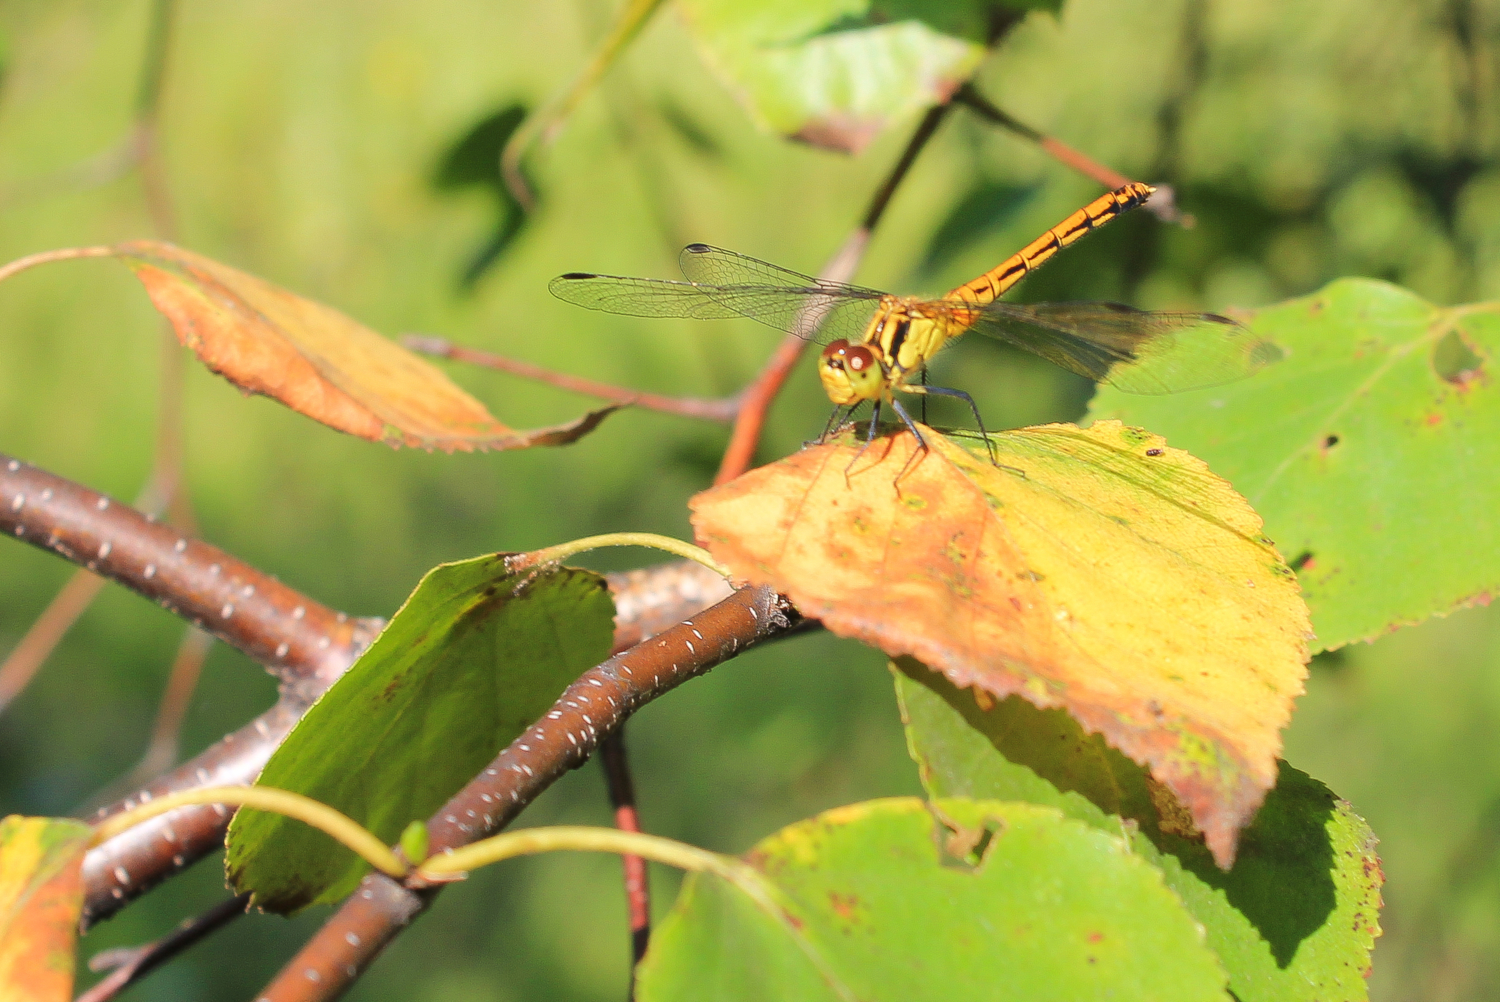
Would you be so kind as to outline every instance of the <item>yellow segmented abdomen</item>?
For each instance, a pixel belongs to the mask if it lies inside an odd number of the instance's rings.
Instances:
[[[962,300],[980,305],[991,303],[1032,271],[1039,267],[1064,247],[1119,215],[1144,203],[1156,189],[1143,183],[1132,182],[1098,198],[1053,227],[1022,250],[988,272],[950,291],[945,298]]]

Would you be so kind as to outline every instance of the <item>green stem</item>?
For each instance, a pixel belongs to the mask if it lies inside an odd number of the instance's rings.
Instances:
[[[426,859],[417,869],[417,877],[443,879],[511,858],[554,851],[610,852],[620,855],[633,855],[689,871],[707,871],[738,883],[743,863],[693,846],[657,836],[611,828],[580,826],[552,826],[505,833]]]
[[[634,532],[619,532],[588,537],[534,551],[527,555],[527,563],[533,565],[537,564],[559,562],[577,553],[609,546],[641,546],[661,550],[699,563],[726,578],[730,576],[728,569],[719,564],[707,551],[695,545],[673,538],[650,533]]]
[[[159,797],[130,810],[113,815],[97,826],[90,845],[97,845],[140,823],[183,806],[209,804],[244,806],[276,813],[300,820],[324,832],[355,852],[376,868],[397,879],[405,877],[410,870],[379,838],[342,813],[308,797],[288,791],[258,786],[225,786],[186,790]]]
[[[534,206],[533,195],[520,169],[521,157],[539,134],[565,119],[588,91],[608,69],[625,45],[629,43],[663,0],[629,0],[610,33],[601,44],[588,63],[571,83],[525,120],[512,134],[501,153],[500,166],[505,183],[522,207],[529,212]]]
[[[481,866],[521,856],[553,851],[593,851],[635,856],[690,871],[711,873],[738,888],[755,906],[784,930],[824,976],[842,999],[853,1002],[856,998],[778,902],[774,888],[761,872],[738,859],[665,838],[611,828],[580,826],[555,826],[506,833],[425,859],[416,870],[415,878],[440,884]]]

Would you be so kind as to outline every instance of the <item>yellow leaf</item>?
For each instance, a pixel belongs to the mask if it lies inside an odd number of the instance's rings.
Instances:
[[[75,964],[74,945],[82,903],[81,862],[93,829],[79,822],[63,819],[10,816],[0,820],[0,1002],[67,1002],[71,997]]]
[[[1237,835],[1276,780],[1280,736],[1306,675],[1309,620],[1295,580],[1247,503],[1199,460],[1146,432],[1102,421],[1087,429],[1055,424],[994,436],[1000,469],[926,428],[931,451],[922,455],[909,432],[878,440],[845,476],[859,443],[817,445],[694,498],[694,523],[702,543],[741,580],[772,585],[836,634],[858,638],[896,656],[911,655],[979,694],[1022,696],[1040,707],[1060,707],[1144,766],[1186,806],[1221,866],[1232,863]]]

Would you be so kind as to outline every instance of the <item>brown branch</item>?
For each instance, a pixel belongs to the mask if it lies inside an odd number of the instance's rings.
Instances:
[[[206,578],[221,589],[228,584],[241,593],[248,582],[262,602],[243,603],[233,615],[239,629],[233,644],[250,653],[288,649],[277,668],[294,679],[275,706],[182,765],[96,815],[102,818],[164,793],[207,785],[251,782],[312,699],[345,670],[381,626],[378,620],[352,619],[315,602],[205,544],[190,541],[126,506],[0,453],[0,533],[18,537],[72,560],[189,616],[218,604],[218,593],[200,588]],[[133,829],[89,852],[84,863],[85,904],[82,923],[85,928],[109,916],[143,892],[221,846],[229,811],[211,806],[184,808]],[[679,562],[608,577],[618,605],[615,650],[623,650],[718,601],[728,590],[721,577],[695,563]],[[114,541],[101,557],[103,540]],[[240,645],[238,634],[248,635],[250,642]]]
[[[345,615],[322,605],[217,548],[154,521],[137,510],[0,453],[0,531],[58,555],[133,590],[252,657],[285,683],[294,684],[323,676],[320,688],[342,671],[355,644],[356,624]]]
[[[178,758],[180,729],[192,696],[201,675],[202,666],[213,644],[212,638],[192,626],[186,626],[158,709],[146,750],[132,769],[92,796],[80,813],[86,813],[138,790],[171,768]]]
[[[208,806],[182,809],[134,828],[88,853],[84,865],[85,905],[82,924],[85,929],[107,918],[147,890],[221,847],[231,812]],[[716,603],[731,592],[722,577],[692,561],[681,561],[639,570],[606,575],[618,609],[613,651],[623,651]],[[131,807],[140,799],[200,786],[252,782],[316,694],[312,680],[246,725],[124,800],[98,811],[100,819]],[[359,620],[359,650],[379,631],[379,620]],[[332,672],[319,672],[314,679],[332,681]],[[358,651],[347,652],[350,663]]]
[[[406,334],[400,340],[408,348],[421,353],[482,366],[493,370],[512,374],[570,391],[620,404],[629,404],[660,412],[724,422],[733,420],[738,409],[738,399],[733,397],[715,400],[696,398],[678,398],[636,391],[562,373],[558,373],[530,363],[454,344],[442,338],[427,335]]]
[[[606,737],[602,745],[602,762],[616,827],[623,831],[637,832],[641,830],[624,737],[624,723],[618,729]],[[644,958],[650,935],[650,896],[647,870],[644,858],[624,854],[621,858],[627,902],[632,952],[632,970],[626,999],[634,999],[634,974],[636,965]]]
[[[83,863],[84,905],[80,921],[84,930],[116,913],[132,900],[221,847],[231,811],[219,804],[181,808],[132,828],[87,852]],[[201,753],[121,801],[98,811],[89,820],[99,820],[170,792],[206,786],[253,783],[270,756],[307,707],[302,701],[284,698],[271,709]]]
[[[157,139],[159,112],[175,0],[155,0],[135,118],[124,144],[129,156],[121,162],[121,175],[137,164],[141,167],[147,209],[159,237],[175,239],[174,213],[162,172]],[[169,511],[175,524],[191,527],[192,513],[181,493],[181,457],[180,438],[183,374],[183,352],[170,325],[163,319],[162,371],[152,473],[135,504],[153,514]],[[102,588],[103,581],[85,572],[75,574],[47,607],[0,669],[0,711],[24,688]],[[32,264],[59,258],[46,255],[31,255]],[[72,256],[93,256],[100,248],[87,248],[85,254],[62,252]]]
[[[430,852],[439,853],[484,838],[502,829],[556,779],[588,758],[604,738],[642,705],[755,644],[789,633],[795,623],[795,613],[769,588],[747,587],[694,617],[584,673],[554,704],[552,709],[508,747],[428,821]],[[370,876],[257,998],[273,1002],[314,1002],[340,996],[376,956],[436,895],[438,888],[409,888],[379,874]]]
[[[249,903],[249,894],[244,894],[226,900],[200,915],[185,920],[171,933],[154,942],[140,947],[105,951],[92,957],[89,966],[94,970],[113,968],[113,972],[78,997],[75,1002],[106,1002],[165,962],[246,913]]]
[[[310,700],[348,667],[373,634],[372,625],[327,608],[208,544],[194,540],[132,508],[7,456],[0,455],[0,532],[53,552],[107,579],[114,580],[204,628],[268,667],[283,682],[283,697],[273,709],[177,769],[144,787],[130,798],[99,813],[103,817],[161,793],[205,784],[250,782]],[[146,823],[92,850],[84,859],[85,926],[117,910],[129,900],[219,846],[228,811],[210,806],[185,808]]]

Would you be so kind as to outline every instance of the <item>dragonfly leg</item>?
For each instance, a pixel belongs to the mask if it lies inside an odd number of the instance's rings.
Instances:
[[[891,398],[891,405],[916,440],[917,447],[899,472],[894,482],[896,486],[920,456],[929,451],[928,443],[917,426],[909,415],[896,399]]]
[[[881,410],[881,401],[877,399],[873,403],[871,420],[864,443],[845,469],[846,486],[852,470],[859,460],[872,444],[878,432],[878,426]]]
[[[823,431],[816,440],[817,444],[823,444],[838,428],[842,427],[844,422],[851,418],[859,403],[858,401],[852,405],[848,405],[848,411],[843,410],[845,405],[836,405]]]
[[[994,445],[985,429],[977,404],[967,392],[950,388],[923,385],[917,386],[902,386],[902,390],[923,395],[925,404],[925,398],[928,394],[947,396],[963,400],[970,408],[981,436],[986,443],[992,465],[1000,466]]]

